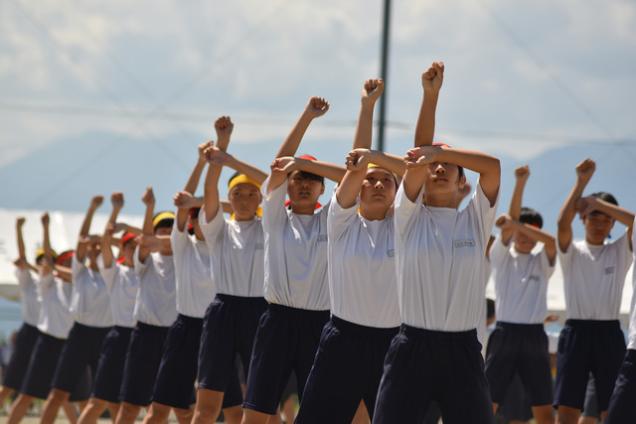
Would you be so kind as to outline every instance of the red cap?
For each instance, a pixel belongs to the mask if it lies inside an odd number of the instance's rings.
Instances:
[[[302,159],[312,161],[317,161],[317,158],[311,155],[307,154],[304,154],[300,156],[299,155],[299,159]]]
[[[73,258],[75,252],[72,250],[68,250],[63,252],[58,256],[57,257],[55,261],[55,264],[60,265],[64,262],[68,260]]]
[[[125,232],[122,237],[121,240],[122,245],[124,245],[130,241],[135,239],[136,237],[136,235],[130,232]]]

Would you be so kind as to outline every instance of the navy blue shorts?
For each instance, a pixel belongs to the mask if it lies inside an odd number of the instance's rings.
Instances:
[[[513,378],[510,384],[502,402],[499,405],[497,413],[497,417],[501,417],[507,423],[511,421],[520,421],[525,422],[530,421],[533,417],[530,400],[526,392],[519,376],[516,374]]]
[[[72,392],[77,385],[81,380],[87,366],[90,368],[92,377],[96,371],[103,342],[106,335],[110,330],[110,327],[96,327],[88,326],[75,322],[70,331],[69,336],[63,349],[56,369],[53,381],[53,387],[66,392]],[[89,387],[88,394],[92,391]]]
[[[587,385],[590,371],[594,377],[597,394],[598,408],[601,412],[607,410],[616,379],[624,357],[626,349],[624,335],[620,327],[619,321],[568,320],[559,337],[557,359],[557,373],[554,406],[561,405],[581,410],[584,406]]]
[[[40,333],[38,328],[27,323],[23,323],[17,334],[13,351],[5,372],[2,384],[4,387],[19,391],[22,386],[25,376],[27,372],[31,356]]]
[[[117,326],[111,328],[105,339],[98,363],[92,397],[113,403],[118,403],[123,376],[126,354],[132,332],[132,328]]]
[[[59,358],[65,343],[65,339],[59,339],[41,332],[35,345],[23,383],[20,392],[26,395],[41,399],[46,399],[50,391],[53,378]]]
[[[490,388],[492,400],[498,404],[502,404],[515,375],[518,374],[524,389],[529,396],[532,406],[552,405],[553,400],[551,371],[547,336],[544,330],[543,324],[517,324],[498,321],[496,327],[491,334],[488,341],[485,365],[485,371]]]
[[[227,393],[224,398],[232,397],[238,380],[238,375],[234,360],[238,356],[245,370],[248,371],[255,335],[259,320],[268,305],[262,297],[244,297],[218,294],[205,312],[198,361],[198,372],[197,379],[199,388]],[[224,399],[224,403],[235,404],[236,399]]]
[[[384,358],[392,340],[400,328],[376,328],[360,325],[332,316],[331,320],[324,326],[313,366],[306,384],[301,403],[297,423],[350,423],[354,417],[360,401],[364,401],[370,416],[372,419],[378,390],[383,371]]]
[[[375,407],[374,424],[385,424],[422,422],[432,400],[436,400],[439,404],[444,424],[490,424],[494,423],[490,394],[484,371],[484,364],[476,330],[457,332],[444,332],[416,328],[403,324],[398,334],[393,338],[385,359],[384,370]]]
[[[83,370],[80,374],[79,379],[75,387],[71,392],[69,398],[69,402],[81,402],[89,400],[93,387],[94,378],[90,366],[85,366]]]
[[[255,339],[248,376],[246,399],[243,407],[271,415],[276,413],[284,390],[289,380],[292,369],[297,377],[297,385],[299,396],[302,400],[302,394],[316,355],[323,328],[329,319],[330,312],[299,309],[275,304],[270,304],[260,320]]]
[[[154,385],[161,359],[164,343],[170,327],[156,326],[138,322],[131,335],[126,357],[122,382],[120,390],[120,401],[140,406],[146,406],[151,403]]]
[[[621,367],[609,405],[608,414],[605,424],[636,423],[636,350],[632,349],[628,349]]]

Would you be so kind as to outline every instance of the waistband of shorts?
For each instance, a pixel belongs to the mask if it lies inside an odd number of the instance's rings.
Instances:
[[[386,328],[366,326],[358,324],[345,320],[334,315],[331,315],[331,322],[338,330],[349,333],[372,337],[391,337],[398,333],[400,327],[394,327]]]
[[[400,332],[410,337],[421,337],[432,338],[442,340],[465,340],[472,339],[477,337],[477,330],[475,329],[460,331],[445,331],[424,329],[411,326],[403,323],[400,327]]]
[[[44,332],[43,333],[40,329],[40,336],[47,340],[52,341],[59,343],[65,343],[67,339],[68,338],[60,338]]]
[[[496,323],[496,327],[507,329],[520,332],[545,332],[543,323],[539,324],[513,323],[503,321],[503,322],[499,321]]]
[[[137,323],[137,328],[140,330],[151,332],[162,332],[166,331],[171,327],[163,326],[158,326],[149,324],[139,321]]]
[[[264,297],[253,297],[239,296],[216,293],[216,298],[225,302],[247,303],[256,304],[261,304],[266,302]]]
[[[182,322],[186,322],[192,324],[202,324],[203,322],[203,318],[194,317],[186,315],[179,313],[177,317],[177,320]]]
[[[593,320],[571,319],[566,319],[565,326],[576,328],[586,328],[609,329],[620,329],[620,320]]]
[[[23,327],[28,328],[33,331],[40,331],[37,327],[37,325],[33,325],[26,322],[23,322]]]
[[[111,328],[119,332],[133,332],[131,331],[135,328],[134,327],[118,326],[116,325]]]
[[[100,332],[107,333],[112,327],[113,326],[101,327],[91,326],[75,321],[73,325],[73,327],[74,327],[84,332],[98,333]]]
[[[268,303],[268,308],[271,312],[276,313],[284,314],[294,316],[305,316],[321,317],[328,321],[330,314],[330,310],[311,310],[291,307],[283,305],[272,303]]]

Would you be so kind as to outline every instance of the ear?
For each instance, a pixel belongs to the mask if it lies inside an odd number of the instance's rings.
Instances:
[[[321,195],[324,194],[325,190],[325,186],[324,182],[321,186],[321,191],[320,193]]]
[[[461,192],[465,186],[466,184],[466,178],[465,173],[464,175],[458,176],[458,186]]]

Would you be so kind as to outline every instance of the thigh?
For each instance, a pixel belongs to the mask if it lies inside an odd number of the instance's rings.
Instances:
[[[579,329],[575,329],[566,325],[561,332],[558,343],[557,360],[557,372],[554,403],[555,407],[560,405],[580,410],[583,410],[586,389],[589,377],[591,358],[587,334]]]

